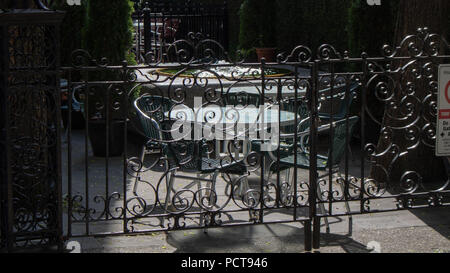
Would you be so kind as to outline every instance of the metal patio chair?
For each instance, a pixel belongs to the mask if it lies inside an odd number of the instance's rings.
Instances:
[[[341,85],[333,87],[333,93],[331,97],[331,88],[327,88],[319,91],[319,96],[323,97],[322,98],[318,109],[323,110],[319,114],[319,118],[325,123],[331,121],[331,113],[326,111],[331,109],[330,104],[338,102],[339,104],[338,111],[333,111],[333,120],[338,121],[344,119],[347,115],[356,91],[359,85],[356,83],[352,83],[349,88],[349,94],[346,93],[347,89],[347,85]],[[293,146],[292,144],[296,127],[298,133],[303,134],[303,139],[309,137],[303,133],[308,131],[310,126],[309,117],[309,111],[307,103],[304,99],[297,99],[298,103],[298,114],[300,118],[300,122],[297,126],[293,125],[284,126],[280,128],[281,132],[280,138],[285,140],[280,143],[280,156],[292,153]],[[281,101],[280,106],[280,110],[295,112],[295,98],[289,98]],[[252,141],[252,151],[260,151],[261,141]],[[305,139],[301,143],[300,148],[304,146]],[[350,145],[348,149],[350,155],[352,156]],[[287,172],[287,178],[289,178],[289,172]],[[345,97],[342,100],[341,97]]]
[[[327,156],[319,155],[317,157],[317,171],[329,171],[320,177],[319,175],[319,180],[324,178],[329,175],[330,170],[332,174],[339,174],[339,165],[345,153],[347,130],[348,130],[348,136],[351,137],[355,128],[355,124],[359,121],[359,117],[352,117],[348,119],[348,129],[347,127],[347,119],[342,119],[332,124],[333,130],[334,130],[332,147],[329,150]],[[295,168],[310,170],[310,155],[307,150],[309,132],[302,133],[301,142],[302,149],[297,152],[297,158],[296,162],[294,152],[286,156],[281,156],[278,162],[277,157],[273,152],[269,152],[269,153],[273,160],[273,162],[270,167],[270,173],[267,180],[270,181],[272,174],[278,172]],[[318,128],[319,132],[330,130],[331,125],[327,124]],[[321,198],[323,194],[319,184],[317,188],[317,193],[320,201],[326,201]],[[350,208],[346,197],[345,205],[347,212],[350,212]],[[344,197],[345,195],[345,191],[343,183],[339,183]],[[324,217],[327,229],[327,233],[329,233],[329,226],[327,218]],[[325,213],[325,208],[323,203],[320,203],[321,210]],[[349,222],[349,229],[351,230],[352,219],[350,215]],[[290,183],[290,192],[294,183]]]
[[[140,166],[136,173],[135,181],[133,187],[133,194],[138,197],[138,188],[141,181],[141,173],[144,166],[145,157],[148,151],[153,151],[158,150],[157,156],[161,157],[163,156],[162,143],[162,133],[159,128],[160,126],[158,120],[162,119],[165,112],[169,111],[174,105],[173,101],[164,97],[147,95],[143,95],[134,101],[134,106],[137,112],[137,116],[140,122],[143,134],[146,139],[142,146],[139,162]],[[164,161],[166,172],[169,167],[168,161]],[[138,199],[142,206],[145,206],[140,199]],[[168,186],[168,179],[166,176],[166,182]],[[160,158],[156,159],[160,161]]]
[[[168,112],[174,105],[173,101],[168,98],[157,96],[145,95],[135,100],[134,104],[137,111],[138,116],[146,141],[142,146],[140,160],[142,164],[145,159],[146,152],[149,150],[161,150],[161,133],[159,130],[159,123],[156,121],[162,119],[165,112]]]
[[[215,191],[216,180],[219,173],[233,174],[243,176],[246,172],[246,167],[244,163],[240,162],[231,162],[224,160],[211,158],[207,149],[205,149],[206,144],[204,140],[191,140],[173,139],[171,132],[175,120],[168,119],[164,115],[171,110],[174,104],[171,100],[157,96],[144,95],[135,100],[134,104],[147,136],[148,141],[143,149],[150,147],[159,147],[165,160],[166,170],[165,174],[167,189],[164,209],[168,213],[170,205],[176,210],[172,203],[175,201],[170,199],[171,192],[176,192],[173,188],[176,178],[192,180],[193,182],[183,188],[183,190],[187,189],[197,184],[200,196],[203,190],[208,192],[210,205],[215,203],[213,191]],[[140,181],[140,174],[137,174],[133,190],[133,194],[137,195],[137,188]],[[191,174],[195,174],[195,176],[182,175],[176,174],[179,172]],[[201,187],[201,182],[208,182],[208,187]],[[203,202],[203,197],[199,196],[198,202]],[[145,150],[143,150],[143,154],[141,158],[143,163]]]

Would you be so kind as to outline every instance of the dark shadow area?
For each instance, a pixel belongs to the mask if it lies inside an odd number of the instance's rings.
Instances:
[[[436,207],[438,208],[434,208],[416,209],[409,211],[422,221],[428,226],[432,228],[446,238],[450,238],[450,207]]]
[[[289,253],[304,252],[304,228],[281,224],[273,224],[271,225],[259,225],[228,228],[209,229],[207,234],[203,230],[189,231],[178,231],[170,232],[167,236],[167,243],[176,248],[178,253],[216,253],[233,252],[256,253]],[[322,234],[322,246],[340,246],[346,253],[368,253],[366,246],[353,240],[349,237],[335,234]]]
[[[323,247],[340,247],[347,253],[370,253],[370,249],[369,251],[366,246],[354,240],[350,237],[342,235],[334,234],[330,234],[322,233],[321,236],[321,242],[320,246]]]
[[[450,238],[450,207],[429,207],[431,208],[419,209],[414,209],[409,211],[422,221],[428,226],[432,228],[446,238]],[[427,183],[428,189],[436,190],[443,187],[445,185],[445,181],[431,181]],[[442,158],[442,161],[445,167],[445,170],[447,174],[447,180],[450,180],[450,166],[449,162],[447,158]],[[450,195],[442,193],[442,203],[450,203]],[[425,205],[429,200],[421,200]],[[444,190],[449,190],[448,184],[447,186]]]

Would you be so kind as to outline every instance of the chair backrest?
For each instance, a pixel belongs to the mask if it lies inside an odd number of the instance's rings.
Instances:
[[[333,90],[329,88],[319,91],[319,95],[321,98],[321,107],[319,113],[321,115],[331,116],[331,105],[333,105],[333,115],[338,119],[344,118],[347,114],[355,96],[356,90],[360,85],[357,83],[352,83],[348,88],[347,85],[342,85],[334,87]],[[349,91],[347,94],[347,88]],[[341,99],[342,95],[344,97]]]
[[[180,167],[185,170],[200,170],[202,162],[202,157],[205,156],[206,151],[203,147],[203,141],[186,140],[178,139],[174,140],[171,134],[172,126],[175,120],[164,118],[164,113],[171,111],[175,103],[168,98],[164,97],[149,95],[145,95],[136,100],[135,105],[141,111],[158,123],[159,130],[155,126],[153,121],[137,112],[146,136],[150,140],[164,140],[162,146],[163,152],[167,157],[171,168],[174,167]]]
[[[328,166],[329,168],[331,163],[333,166],[339,164],[345,154],[347,147],[347,137],[349,138],[348,141],[349,143],[354,131],[355,126],[359,119],[359,117],[355,116],[348,119],[348,127],[347,124],[347,119],[342,119],[334,123],[333,130],[333,135],[332,146],[329,151],[328,156]]]
[[[201,158],[196,155],[202,152],[197,151],[199,147],[197,141],[179,141],[167,143],[164,147],[164,152],[167,156],[169,160],[170,168],[176,167],[180,167],[184,169],[197,170],[201,167]]]
[[[155,125],[152,120],[149,119],[143,115],[139,112],[140,111],[144,113],[149,117],[159,123],[160,121],[164,119],[164,113],[170,111],[174,104],[174,102],[168,98],[159,96],[148,95],[144,95],[135,100],[135,105],[138,109],[137,113],[143,129],[145,136],[150,140],[161,140],[161,133],[159,129],[155,127]]]

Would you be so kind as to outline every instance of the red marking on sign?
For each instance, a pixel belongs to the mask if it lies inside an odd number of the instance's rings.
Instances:
[[[439,113],[439,119],[450,119],[450,109],[446,110],[440,110]]]
[[[450,98],[449,94],[450,88],[450,81],[449,81],[446,86],[445,91],[445,96],[448,103],[450,103]]]

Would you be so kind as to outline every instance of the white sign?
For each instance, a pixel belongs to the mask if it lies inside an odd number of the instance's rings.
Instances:
[[[438,83],[439,81],[438,107],[437,127],[436,142],[436,156],[447,157],[445,156],[450,156],[450,65],[440,65],[439,68]]]

